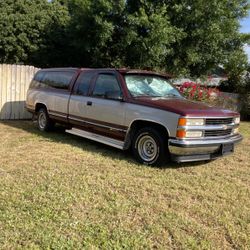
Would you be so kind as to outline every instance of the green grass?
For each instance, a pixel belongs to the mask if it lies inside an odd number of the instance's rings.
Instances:
[[[60,130],[52,133],[41,133],[29,122],[12,121],[0,123],[0,136],[1,140],[0,155],[0,249],[95,249],[99,248],[110,249],[131,248],[142,249],[250,249],[250,123],[242,123],[241,130],[245,138],[233,155],[208,163],[176,164],[172,163],[164,168],[152,168],[137,164],[133,159],[129,152],[123,152],[91,141],[67,134]]]

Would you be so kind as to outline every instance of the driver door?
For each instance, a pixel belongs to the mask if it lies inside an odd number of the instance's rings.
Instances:
[[[92,127],[93,132],[99,134],[119,140],[123,141],[125,138],[127,127],[124,126],[125,118],[125,109],[126,103],[119,99],[118,97],[123,95],[121,87],[115,73],[104,73],[106,72],[97,74],[96,79],[90,94],[86,99],[87,108],[86,111],[86,118],[89,123]],[[112,98],[112,93],[116,93],[114,94]]]

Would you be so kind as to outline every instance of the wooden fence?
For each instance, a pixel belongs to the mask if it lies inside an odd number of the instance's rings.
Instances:
[[[28,113],[25,109],[26,93],[32,78],[38,69],[32,66],[13,65],[5,64],[0,64],[0,120],[10,120],[23,119],[27,119],[31,118],[31,114]]]

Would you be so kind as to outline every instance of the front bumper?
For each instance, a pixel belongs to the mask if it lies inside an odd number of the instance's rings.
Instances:
[[[234,148],[235,144],[240,142],[244,138],[239,134],[225,138],[217,139],[207,139],[199,140],[195,139],[191,140],[187,140],[169,139],[169,151],[171,155],[172,160],[178,162],[187,162],[194,161],[211,160],[232,153]],[[225,148],[229,148],[226,151]]]

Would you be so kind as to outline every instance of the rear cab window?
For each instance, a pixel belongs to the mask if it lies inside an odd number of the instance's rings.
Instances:
[[[40,87],[41,81],[45,73],[46,72],[40,71],[38,71],[35,75],[33,79],[30,84],[30,88],[36,88]]]
[[[35,76],[31,83],[30,88],[38,88],[55,89],[68,90],[72,79],[75,74],[75,72],[73,71],[39,71]]]

